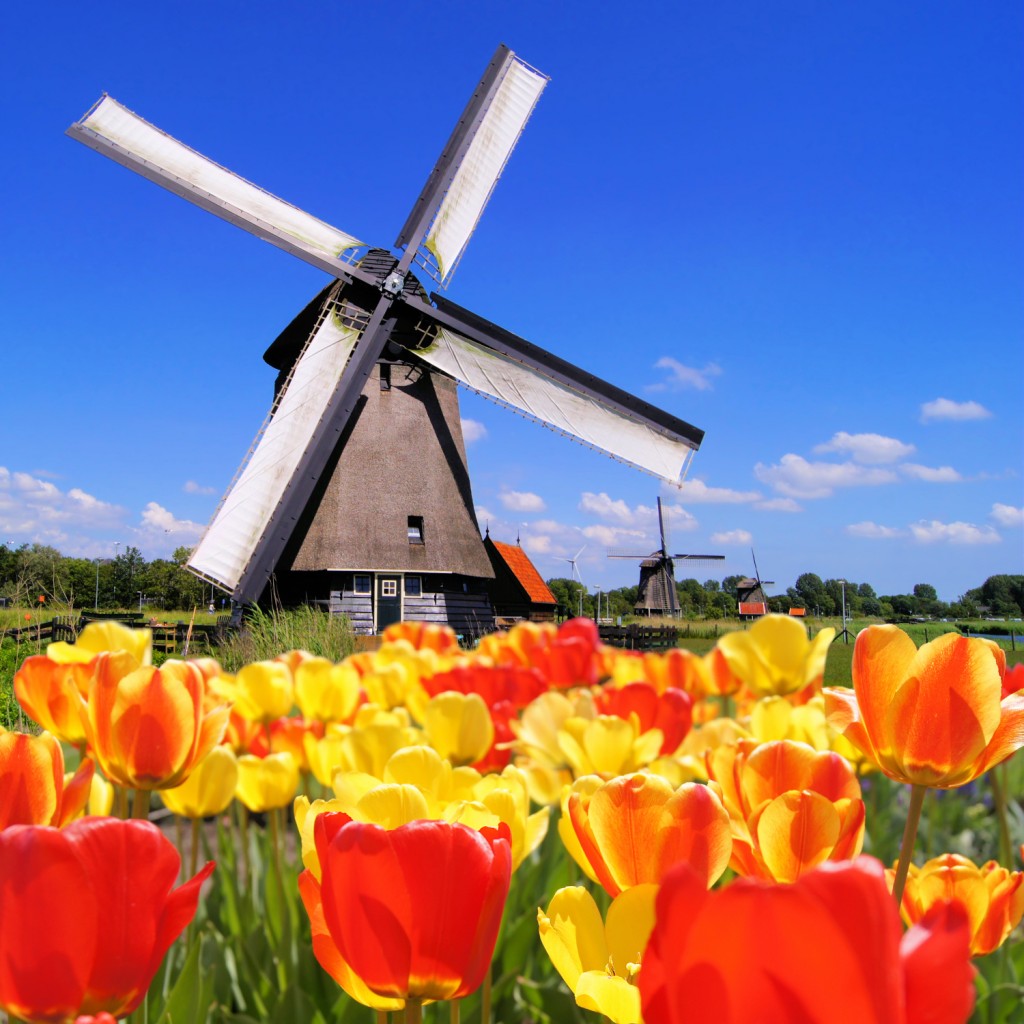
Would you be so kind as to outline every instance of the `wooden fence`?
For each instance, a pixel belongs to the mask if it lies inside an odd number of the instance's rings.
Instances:
[[[149,628],[152,633],[154,651],[170,656],[183,656],[186,639],[189,641],[189,654],[193,655],[210,649],[222,641],[226,626],[222,623],[211,625],[192,624],[189,634],[189,624],[182,622],[152,624],[144,621],[141,613],[108,613],[84,612],[79,616],[58,616],[47,622],[34,622],[21,627],[0,631],[0,641],[8,637],[19,645],[38,645],[41,653],[45,644],[61,641],[74,642],[86,624],[97,621],[117,621],[134,628]]]
[[[612,646],[636,650],[655,650],[677,647],[680,631],[676,626],[649,626],[635,623],[624,626],[599,626],[599,635],[602,642]]]

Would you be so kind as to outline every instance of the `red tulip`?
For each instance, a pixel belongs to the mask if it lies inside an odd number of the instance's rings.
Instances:
[[[315,954],[332,975],[340,957],[374,994],[383,998],[425,1000],[458,999],[477,988],[490,964],[509,885],[511,869],[510,834],[507,825],[477,831],[461,824],[432,820],[418,820],[389,831],[378,826],[352,821],[346,814],[328,813],[317,816],[314,833],[321,870],[320,898],[329,943],[321,932]]]
[[[645,732],[652,728],[660,729],[664,738],[659,752],[663,755],[671,755],[676,751],[691,728],[693,719],[692,708],[693,698],[682,690],[670,687],[659,693],[650,683],[637,681],[620,687],[607,686],[598,692],[595,703],[600,713],[628,719],[632,713],[637,716],[640,732]]]
[[[959,903],[939,903],[920,923],[903,935],[896,906],[887,888],[882,865],[868,857],[824,865],[786,886],[743,878],[711,893],[685,864],[667,874],[657,897],[655,926],[643,955],[639,979],[644,1019],[659,1024],[891,1024],[965,1024],[974,1003],[973,970],[969,962],[967,914]]]
[[[165,952],[195,915],[200,886],[213,870],[212,863],[173,892],[181,861],[175,849],[155,825],[145,821],[87,817],[61,830],[40,826],[14,826],[0,833],[0,1006],[10,1014],[33,1024],[65,1024],[80,1015],[126,1016],[140,1004]]]

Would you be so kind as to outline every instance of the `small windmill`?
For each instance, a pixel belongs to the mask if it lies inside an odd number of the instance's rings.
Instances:
[[[67,134],[175,193],[328,273],[332,280],[268,349],[264,359],[278,370],[272,410],[187,565],[191,571],[231,594],[235,608],[257,601],[273,590],[287,602],[313,599],[349,615],[359,630],[378,631],[399,617],[448,622],[458,630],[487,627],[491,611],[486,587],[494,575],[476,521],[456,396],[457,382],[616,459],[675,483],[682,479],[704,432],[424,288],[411,271],[415,261],[440,289],[446,287],[548,78],[499,45],[427,180],[391,251],[376,249],[258,188],[167,135],[105,95]]]
[[[660,542],[660,549],[648,555],[624,554],[609,554],[610,558],[640,559],[640,576],[637,600],[633,610],[638,614],[677,617],[680,612],[675,583],[674,560],[678,559],[696,563],[723,560],[725,555],[695,554],[668,554],[661,497],[657,501]]]
[[[583,595],[586,590],[577,563],[579,557],[585,549],[585,544],[574,556],[565,560],[571,565],[571,574],[570,579],[579,583],[580,589],[578,593],[578,607],[577,614],[582,616],[582,605]]]
[[[768,600],[764,587],[768,585],[773,585],[775,581],[761,579],[753,549],[750,550],[755,571],[754,577],[741,579],[737,583],[737,591],[738,613],[741,618],[762,616],[768,614]]]

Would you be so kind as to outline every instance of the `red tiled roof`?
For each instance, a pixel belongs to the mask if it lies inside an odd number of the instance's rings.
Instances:
[[[738,610],[740,615],[763,615],[767,614],[767,607],[765,603],[761,602],[739,602]]]
[[[806,609],[802,607],[792,607],[789,609],[789,613],[791,616],[802,617],[806,615]]]
[[[532,602],[544,604],[557,604],[557,600],[545,583],[531,561],[521,547],[496,541],[491,538],[491,543],[526,592]]]

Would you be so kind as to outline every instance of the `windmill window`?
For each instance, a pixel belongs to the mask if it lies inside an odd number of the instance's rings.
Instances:
[[[359,594],[371,594],[371,579],[369,575],[354,575],[354,593]]]
[[[404,592],[406,597],[420,597],[422,593],[422,581],[420,576],[407,576],[404,577]]]
[[[407,533],[409,544],[424,544],[423,520],[423,516],[408,516]]]

